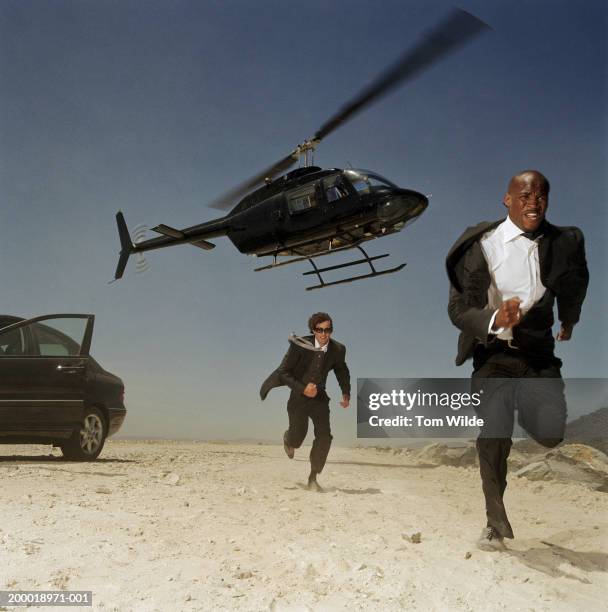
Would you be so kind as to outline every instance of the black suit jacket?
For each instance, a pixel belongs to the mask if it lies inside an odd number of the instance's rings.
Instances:
[[[514,340],[518,346],[533,348],[542,345],[543,350],[553,350],[551,327],[553,323],[553,302],[557,300],[558,318],[563,324],[572,325],[578,322],[589,279],[585,256],[584,239],[581,230],[575,227],[559,227],[543,221],[543,234],[539,241],[539,257],[541,281],[547,290],[543,298],[528,311],[518,326],[513,329]],[[488,266],[482,251],[480,240],[483,235],[502,223],[503,219],[493,222],[483,222],[473,227],[467,228],[450,249],[446,261],[447,270],[450,281],[450,291],[448,313],[453,324],[461,330],[458,342],[457,366],[472,356],[475,345],[479,343],[486,345],[496,339],[487,333],[493,310],[487,308],[487,295],[491,280]]]
[[[301,395],[309,381],[304,380],[309,370],[313,358],[317,353],[294,344],[290,343],[289,348],[280,365],[263,383],[260,390],[261,400],[265,399],[269,391],[273,388],[286,385],[290,387],[293,395]],[[340,343],[330,338],[328,349],[324,357],[320,375],[320,380],[317,384],[318,389],[324,389],[329,371],[333,369],[337,379],[343,395],[350,395],[350,373],[345,361],[346,347]],[[304,337],[314,344],[314,336]]]

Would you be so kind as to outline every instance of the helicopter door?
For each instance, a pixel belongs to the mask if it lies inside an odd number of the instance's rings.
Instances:
[[[318,207],[318,201],[316,183],[313,183],[287,192],[288,207],[289,213],[292,216],[300,215],[309,212]]]
[[[346,199],[350,194],[341,174],[336,174],[322,179],[323,205],[324,212],[331,218],[339,215],[343,210]]]
[[[317,227],[322,219],[322,211],[320,205],[322,198],[319,181],[316,181],[286,192],[288,219],[286,219],[286,228],[293,232],[304,231]]]

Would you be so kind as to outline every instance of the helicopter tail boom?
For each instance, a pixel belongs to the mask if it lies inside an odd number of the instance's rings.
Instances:
[[[216,245],[207,240],[207,238],[225,235],[229,224],[228,220],[224,217],[191,227],[180,230],[164,224],[158,225],[151,229],[162,236],[140,241],[137,230],[134,235],[137,242],[133,242],[122,212],[116,213],[116,219],[121,249],[115,274],[114,281],[122,278],[130,255],[136,253],[142,256],[143,252],[181,244],[188,244],[204,250],[212,250]],[[145,226],[137,226],[145,231]]]

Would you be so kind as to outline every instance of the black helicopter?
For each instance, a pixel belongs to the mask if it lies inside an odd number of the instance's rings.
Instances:
[[[161,223],[152,229],[161,236],[133,244],[122,211],[116,214],[121,250],[114,281],[121,278],[130,255],[179,244],[189,244],[205,250],[213,249],[215,245],[207,240],[226,235],[242,253],[257,256],[273,256],[273,263],[254,269],[260,271],[307,260],[314,268],[303,275],[316,274],[320,283],[306,288],[310,290],[396,272],[402,269],[405,264],[378,271],[372,262],[389,254],[369,257],[361,245],[366,241],[395,233],[417,218],[429,206],[427,197],[415,191],[401,188],[374,172],[354,169],[324,169],[311,165],[313,152],[322,139],[348,120],[355,113],[467,42],[489,26],[463,10],[454,9],[416,46],[407,52],[388,70],[323,125],[310,140],[305,141],[285,157],[211,203],[211,207],[225,210],[233,207],[226,216],[180,230]],[[350,262],[322,268],[316,266],[314,259],[357,247],[364,257]],[[371,272],[325,283],[322,273],[360,264],[369,264]],[[275,179],[301,159],[303,166]],[[285,261],[277,262],[279,256],[291,257]]]

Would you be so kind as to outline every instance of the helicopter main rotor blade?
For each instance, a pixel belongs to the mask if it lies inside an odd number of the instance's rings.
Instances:
[[[272,179],[279,174],[283,173],[299,160],[299,155],[297,148],[288,155],[263,171],[251,177],[220,197],[212,201],[209,205],[209,207],[220,210],[226,210],[232,207],[237,199],[249,192],[256,187],[266,179]]]
[[[491,29],[487,24],[471,14],[459,9],[453,9],[433,30],[429,31],[421,42],[412,49],[408,50],[397,62],[324,124],[315,134],[311,141],[318,142],[344,123],[360,110],[374,102],[408,79],[412,78],[435,63],[440,59],[462,46],[484,30]]]
[[[212,209],[226,210],[232,207],[237,199],[245,195],[267,179],[271,179],[287,170],[298,161],[303,151],[312,149],[325,137],[344,123],[360,110],[374,102],[408,79],[415,76],[464,44],[486,29],[492,29],[487,24],[469,13],[454,8],[435,28],[428,33],[421,43],[409,50],[389,69],[331,118],[318,130],[310,141],[306,141],[285,157],[263,171],[256,174],[209,204]]]

